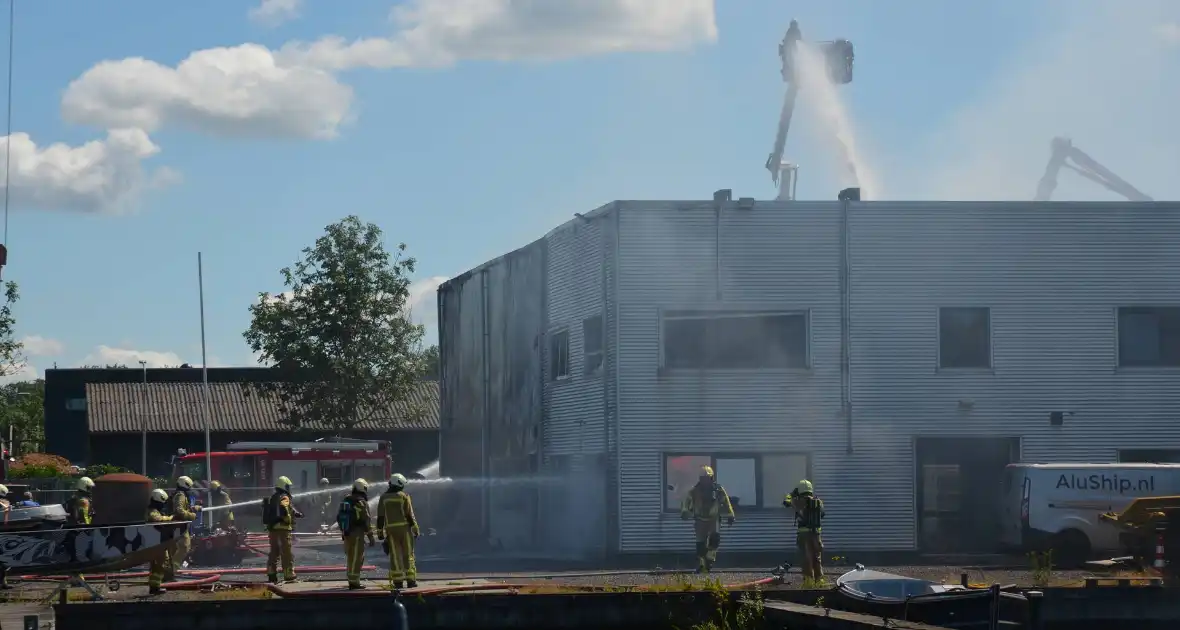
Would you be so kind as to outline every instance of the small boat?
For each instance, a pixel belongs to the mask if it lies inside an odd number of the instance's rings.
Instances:
[[[51,505],[47,506],[27,507],[13,507],[4,511],[0,519],[0,532],[35,530],[44,529],[59,529],[65,524],[67,515],[63,505]]]
[[[990,628],[996,596],[991,590],[966,588],[960,585],[947,585],[900,575],[870,570],[858,564],[855,569],[837,578],[831,608],[886,618],[923,623],[942,627],[962,629]],[[1023,627],[1029,612],[1027,598],[1020,594],[1001,591],[999,595],[998,627]]]
[[[10,511],[7,529],[0,529],[0,565],[10,572],[24,575],[77,574],[84,572],[110,572],[142,565],[158,558],[175,547],[189,523],[179,522],[64,528],[64,512],[57,518],[61,506],[47,506],[40,508],[25,508]],[[25,516],[16,514],[27,510],[34,510]],[[23,529],[11,528],[23,523]]]

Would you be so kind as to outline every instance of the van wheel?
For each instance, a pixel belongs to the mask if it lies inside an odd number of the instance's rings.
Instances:
[[[1050,548],[1052,552],[1052,563],[1065,568],[1072,568],[1081,566],[1088,560],[1091,549],[1091,544],[1087,535],[1077,529],[1069,529],[1061,532],[1053,537]]]

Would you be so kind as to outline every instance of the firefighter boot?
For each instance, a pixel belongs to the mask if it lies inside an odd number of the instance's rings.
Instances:
[[[404,582],[400,580],[399,580],[392,582],[393,589],[396,590],[400,590],[404,588]]]
[[[168,591],[162,587],[149,587],[149,596],[155,596],[162,595]]]
[[[267,581],[271,584],[278,585],[278,578],[277,573],[271,573],[267,575]]]
[[[418,587],[418,584],[416,580],[407,580],[407,588],[413,589]]]

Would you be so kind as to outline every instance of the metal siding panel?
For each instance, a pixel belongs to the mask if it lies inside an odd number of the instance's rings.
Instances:
[[[547,514],[550,540],[562,541],[560,552],[584,557],[600,555],[604,550],[608,514],[605,510],[604,460],[597,457],[606,451],[604,424],[604,387],[607,371],[605,366],[595,375],[585,375],[585,340],[581,322],[588,317],[605,315],[604,285],[603,217],[573,220],[545,237],[549,247],[547,291],[548,309],[548,333],[564,328],[569,334],[569,378],[559,381],[550,380],[552,369],[546,335],[544,358],[546,421],[544,429],[544,450],[547,457],[572,456],[561,483],[564,500],[551,502]],[[569,540],[569,531],[581,532],[575,540]]]
[[[1180,397],[1180,371],[1116,370],[1115,310],[1119,305],[1180,303],[1180,205],[1108,203],[873,203],[853,205],[851,225],[852,291],[852,383],[856,452],[853,462],[864,460],[865,446],[910,449],[913,435],[1021,437],[1025,462],[1114,461],[1119,448],[1180,448],[1180,424],[1175,420]],[[993,371],[937,371],[937,318],[938,306],[983,305],[992,308]],[[899,492],[857,512],[861,516],[873,515],[875,536],[897,546],[913,535],[913,463],[863,468],[860,478]],[[1061,428],[1048,425],[1049,411],[1074,411]],[[971,409],[959,410],[959,400],[972,402]]]
[[[693,532],[676,515],[663,513],[662,453],[672,451],[723,452],[810,452],[812,473],[831,507],[832,545],[847,543],[841,525],[849,523],[847,493],[831,482],[844,462],[844,433],[839,414],[839,218],[834,204],[759,204],[753,210],[722,209],[719,235],[711,202],[682,208],[628,207],[621,215],[619,263],[620,336],[618,349],[620,438],[621,552],[691,549]],[[659,375],[659,309],[684,307],[810,310],[811,369]],[[724,531],[726,550],[784,549],[793,544],[785,510],[771,509],[740,514],[740,526]],[[717,301],[717,242],[721,253],[721,301]]]

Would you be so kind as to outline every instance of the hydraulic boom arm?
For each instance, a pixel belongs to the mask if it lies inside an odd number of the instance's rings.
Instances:
[[[1149,202],[1154,200],[1119,177],[1078,148],[1074,147],[1069,139],[1058,137],[1051,141],[1051,156],[1044,174],[1039,183],[1034,201],[1049,201],[1057,185],[1057,178],[1061,168],[1068,168],[1104,187],[1134,202]],[[1067,160],[1073,160],[1071,165]]]

